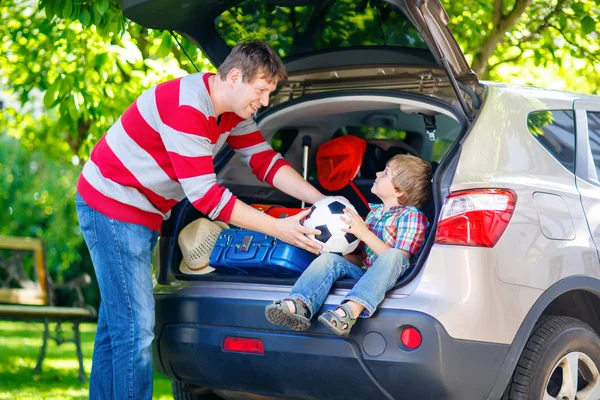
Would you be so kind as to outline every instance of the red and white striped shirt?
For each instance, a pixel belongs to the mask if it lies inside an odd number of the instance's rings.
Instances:
[[[77,190],[88,205],[94,209],[113,219],[143,225],[155,230],[159,230],[163,220],[169,217],[171,208],[187,196],[192,205],[210,218],[228,222],[236,199],[230,191],[217,183],[212,160],[226,141],[250,167],[259,180],[272,184],[275,173],[284,165],[289,165],[263,138],[252,118],[245,120],[230,112],[222,114],[218,125],[215,116],[208,85],[209,73],[196,73],[182,78],[164,82],[146,91],[129,107],[96,145],[84,167],[77,184]]]

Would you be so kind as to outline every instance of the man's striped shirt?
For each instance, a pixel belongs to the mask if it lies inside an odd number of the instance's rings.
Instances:
[[[230,191],[217,183],[213,163],[213,159],[225,142],[239,154],[259,179],[272,185],[273,178],[278,169],[288,164],[263,138],[252,118],[245,120],[230,112],[222,114],[217,124],[210,96],[208,78],[211,74],[198,73],[162,83],[144,92],[123,114],[96,145],[84,167],[76,188],[89,206],[111,218],[126,222],[144,225],[154,230],[160,229],[162,221],[168,218],[171,208],[180,201],[187,197],[194,207],[211,218],[228,222],[236,199]]]

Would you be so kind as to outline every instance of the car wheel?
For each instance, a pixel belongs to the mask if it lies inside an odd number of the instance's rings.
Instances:
[[[600,338],[588,325],[577,319],[569,317],[552,317],[548,316],[540,319],[528,341],[518,363],[510,385],[506,393],[511,400],[524,400],[528,399],[541,400],[600,400]]]
[[[174,400],[222,400],[222,398],[213,393],[211,389],[188,385],[182,383],[177,381],[173,380],[172,385],[173,396]]]

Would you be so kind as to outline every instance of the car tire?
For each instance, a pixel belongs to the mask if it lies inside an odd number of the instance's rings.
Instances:
[[[173,380],[172,383],[172,388],[173,396],[174,400],[222,400],[222,398],[213,393],[210,389],[187,385],[177,381]]]
[[[579,320],[571,317],[544,316],[536,324],[519,360],[510,384],[502,399],[519,400],[533,400],[551,399],[567,400],[584,399],[595,400],[600,399],[600,339],[591,327]],[[577,370],[575,377],[575,365]]]

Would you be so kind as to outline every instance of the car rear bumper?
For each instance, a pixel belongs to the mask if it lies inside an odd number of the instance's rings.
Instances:
[[[281,397],[321,399],[408,398],[431,399],[484,399],[488,397],[508,351],[508,345],[457,340],[450,337],[438,321],[426,314],[405,310],[380,309],[372,318],[359,320],[348,339],[330,334],[329,330],[315,320],[309,331],[295,332],[270,325],[264,316],[265,301],[174,294],[156,295],[156,339],[154,343],[154,367],[160,373],[182,382],[202,386]],[[264,354],[247,354],[224,351],[221,346],[227,336],[260,339],[264,346]],[[413,351],[404,348],[400,340],[400,333],[408,325],[418,329],[423,339],[421,346]]]

